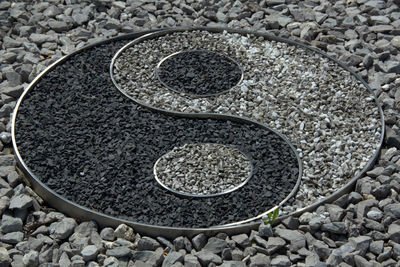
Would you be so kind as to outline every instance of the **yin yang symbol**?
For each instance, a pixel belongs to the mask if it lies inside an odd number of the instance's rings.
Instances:
[[[285,212],[290,212],[328,195],[362,172],[379,146],[382,133],[379,108],[373,97],[360,80],[336,62],[312,50],[251,32],[212,30],[205,28],[182,28],[170,30],[162,30],[139,36],[112,39],[78,51],[57,63],[36,79],[19,102],[14,124],[15,144],[22,165],[44,186],[67,201],[108,216],[141,224],[172,227],[199,228],[237,224],[256,220],[278,207]]]

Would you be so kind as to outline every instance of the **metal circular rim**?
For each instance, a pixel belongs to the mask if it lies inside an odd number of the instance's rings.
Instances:
[[[199,49],[196,49],[192,50],[184,50],[173,53],[165,57],[159,62],[155,68],[154,73],[156,77],[160,82],[163,86],[177,93],[199,98],[217,96],[228,92],[229,91],[233,90],[233,89],[241,84],[244,78],[244,70],[243,68],[237,61],[230,57],[224,54],[217,51]],[[160,66],[167,60],[172,57],[179,54],[190,52],[195,52],[193,51],[207,52],[211,52],[218,55],[222,56],[228,59],[235,64],[240,69],[241,73],[239,81],[236,84],[229,88],[215,93],[207,94],[198,94],[183,92],[181,92],[163,82],[159,75],[160,70]],[[131,46],[127,46],[129,47],[125,47],[125,49],[131,47]],[[143,41],[146,39],[142,39],[139,41]],[[137,44],[138,42],[134,43]],[[119,53],[120,51],[116,52]],[[131,45],[133,46],[134,44]],[[122,50],[121,53],[123,52]]]
[[[375,94],[371,88],[362,77],[346,65],[337,59],[316,48],[307,45],[299,41],[276,36],[270,33],[262,33],[249,30],[228,28],[228,27],[184,26],[185,27],[168,28],[139,31],[124,35],[107,39],[93,43],[78,49],[71,53],[62,57],[49,66],[38,75],[27,87],[18,100],[13,112],[11,129],[13,149],[19,166],[26,175],[28,185],[32,187],[38,195],[44,199],[49,205],[70,216],[84,220],[95,220],[102,227],[110,226],[115,227],[122,223],[132,226],[136,232],[148,235],[153,237],[162,236],[169,238],[173,238],[184,235],[191,237],[201,233],[211,236],[222,231],[230,235],[242,233],[248,233],[252,230],[257,230],[261,222],[259,219],[281,207],[282,204],[276,206],[267,211],[262,216],[251,221],[246,221],[239,224],[230,224],[207,228],[184,228],[160,226],[149,225],[118,218],[95,211],[79,205],[61,196],[50,189],[37,178],[27,166],[21,157],[16,143],[15,132],[15,123],[19,107],[25,96],[44,75],[58,64],[63,62],[72,56],[95,46],[119,40],[129,40],[158,32],[166,32],[202,30],[220,33],[226,31],[230,33],[247,34],[251,34],[271,40],[282,42],[301,47],[319,54],[326,58],[333,61],[351,74],[360,81],[373,97],[379,111],[381,119],[381,137],[380,142],[375,152],[361,171],[339,190],[316,202],[286,215],[280,216],[274,222],[279,222],[290,216],[298,216],[305,212],[314,210],[317,207],[326,203],[332,202],[353,189],[357,180],[369,170],[370,170],[377,159],[382,145],[384,141],[385,125],[382,108]],[[165,110],[161,110],[156,107],[151,109],[169,114]],[[195,115],[201,118],[208,115],[205,113]],[[147,105],[138,101],[134,101],[143,106]],[[176,116],[187,116],[177,112]],[[285,203],[293,194],[288,196],[284,201]],[[302,166],[300,160],[300,174],[302,171]],[[296,191],[300,184],[300,180],[296,187]],[[236,116],[236,119],[241,120],[241,118]],[[221,119],[224,115],[219,114]],[[259,124],[250,119],[254,123]]]
[[[250,171],[248,177],[242,182],[238,185],[228,190],[224,190],[224,191],[218,193],[208,194],[195,194],[187,193],[175,190],[169,187],[162,182],[159,178],[156,171],[156,167],[159,162],[162,158],[163,157],[173,152],[172,151],[172,150],[166,153],[159,158],[157,160],[155,164],[154,163],[153,171],[154,177],[157,182],[161,186],[165,189],[177,195],[185,197],[204,198],[215,197],[224,195],[232,192],[237,190],[242,187],[251,179],[253,175],[254,167],[252,162],[249,156],[238,148],[232,145],[219,144],[217,145],[222,145],[224,146],[233,148],[240,152],[247,159],[249,164],[250,164]],[[210,144],[214,145],[214,143],[188,143],[191,144]]]

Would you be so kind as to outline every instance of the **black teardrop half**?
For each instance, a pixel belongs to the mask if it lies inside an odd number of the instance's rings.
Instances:
[[[114,87],[109,74],[109,65],[114,55],[127,41],[114,41],[109,43],[87,49],[70,57],[47,72],[25,96],[20,105],[15,122],[15,139],[22,159],[36,177],[56,193],[80,205],[116,217],[153,225],[188,227],[206,227],[225,224],[252,218],[279,204],[294,188],[299,176],[299,161],[290,144],[277,133],[251,121],[216,118],[189,118],[173,116],[151,111],[134,103],[119,93]],[[181,146],[186,143],[217,143],[235,146],[250,157],[254,166],[253,176],[245,186],[233,192],[219,197],[203,198],[186,198],[175,195],[159,186],[153,177],[153,166],[158,158],[176,146]]]

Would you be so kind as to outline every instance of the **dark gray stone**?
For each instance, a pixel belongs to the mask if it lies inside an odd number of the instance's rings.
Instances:
[[[181,237],[177,237],[173,242],[174,246],[176,250],[184,249],[188,252],[190,252],[192,249],[192,245],[190,241],[187,237],[179,236]]]
[[[55,222],[50,225],[49,230],[50,236],[57,239],[62,240],[67,238],[73,233],[74,229],[77,225],[76,221],[74,219],[70,218],[64,218],[59,222]]]
[[[384,214],[393,218],[394,219],[400,219],[400,203],[396,203],[394,204],[390,204],[385,206],[384,209]]]
[[[212,251],[203,250],[199,252],[198,252],[195,254],[202,265],[203,266],[208,266],[211,262],[217,264],[222,264],[222,258],[214,253],[210,252]]]
[[[277,236],[278,236],[290,242],[290,250],[292,251],[296,251],[301,248],[306,246],[306,237],[296,230],[292,230],[282,229],[276,228],[275,231]]]
[[[217,254],[222,252],[222,250],[228,246],[227,242],[224,240],[218,238],[212,237],[208,240],[208,241],[206,245],[204,246],[203,250]]]
[[[395,223],[390,224],[388,229],[389,239],[397,243],[400,243],[400,224],[399,226],[398,222],[393,222]]]
[[[157,237],[157,241],[163,246],[166,247],[173,249],[174,249],[174,245],[168,240],[162,237]]]
[[[291,216],[288,217],[281,222],[289,229],[294,230],[298,229],[300,222],[299,224],[299,219],[295,217]]]
[[[156,240],[155,240],[149,237],[143,237],[138,241],[137,248],[140,251],[148,250],[150,251],[154,251],[161,246],[160,245]]]
[[[254,256],[250,257],[250,262],[249,266],[252,267],[269,267],[271,262],[269,257],[263,254],[262,254],[259,253]]]
[[[13,155],[0,155],[0,166],[15,166],[15,159]]]
[[[364,218],[364,222],[365,222],[364,226],[368,229],[376,230],[377,231],[384,232],[385,228],[382,224],[373,220],[366,218]]]
[[[17,86],[21,84],[21,75],[18,73],[14,71],[10,71],[5,73],[4,72],[6,80],[7,78],[8,84],[9,86],[13,87]]]
[[[369,248],[369,251],[375,254],[376,255],[380,255],[378,254],[382,253],[384,245],[384,241],[380,240],[376,241],[372,241]]]
[[[315,252],[320,258],[320,259],[325,260],[328,258],[331,253],[331,250],[328,245],[327,246],[324,242],[317,240],[315,240],[312,244],[313,248]]]
[[[100,233],[100,237],[105,240],[110,241],[114,241],[115,238],[114,233],[114,229],[107,227],[103,229],[102,229]]]
[[[49,20],[48,23],[49,27],[55,31],[57,32],[61,32],[68,31],[68,30],[72,28],[70,27],[73,26],[68,24],[64,21],[52,20]]]
[[[327,204],[325,205],[327,209],[327,210],[329,213],[330,218],[332,222],[341,222],[345,215],[345,211],[340,207],[336,205],[332,204]]]
[[[269,255],[271,255],[281,248],[285,246],[286,244],[285,240],[283,238],[277,237],[270,237],[266,243],[264,244],[259,244],[263,246],[267,249]]]
[[[368,236],[359,236],[357,237],[353,237],[349,238],[349,242],[355,249],[356,250],[360,251],[360,255],[366,255],[364,254],[368,251],[371,241],[372,243],[372,238]]]
[[[365,217],[369,210],[373,207],[378,205],[378,204],[377,200],[371,199],[366,199],[368,200],[360,201],[357,205],[356,203],[357,211],[357,216],[358,218],[362,218]]]
[[[334,222],[332,223],[325,223],[321,226],[321,230],[336,234],[345,234],[346,232],[346,227],[344,222]]]
[[[237,243],[240,247],[245,248],[251,245],[249,238],[247,235],[248,234],[239,234],[241,235],[236,235],[231,237],[231,239]]]
[[[6,234],[1,237],[0,236],[0,241],[9,244],[16,244],[22,241],[24,237],[24,234],[21,232],[11,232]]]
[[[324,222],[325,220],[324,218],[317,216],[310,220],[308,224],[309,224],[311,230],[316,231],[318,231]]]
[[[359,255],[355,255],[354,258],[354,263],[356,267],[373,267],[373,264],[371,263],[366,259]]]
[[[245,262],[241,261],[225,261],[218,267],[246,267],[246,266]]]
[[[0,88],[0,92],[5,95],[10,96],[14,98],[17,98],[22,94],[23,90],[23,86],[21,85],[17,85],[19,86],[13,86],[15,87],[9,86],[3,86]]]
[[[273,235],[273,230],[270,224],[267,224],[261,223],[258,229],[258,235],[262,237],[272,237]]]
[[[192,243],[195,250],[199,251],[206,245],[207,241],[207,237],[202,233],[199,234],[192,238]]]
[[[164,259],[164,257],[163,253],[161,253],[150,251],[132,251],[132,259],[136,261],[142,261],[147,263],[148,262],[156,263],[160,266]]]
[[[384,261],[388,260],[392,255],[393,251],[392,253],[392,248],[390,247],[385,247],[383,252],[377,257],[377,261],[381,263]]]
[[[400,63],[397,61],[396,61],[389,60],[384,62],[380,61],[377,61],[379,62],[375,65],[378,71],[381,71],[387,73],[394,73],[399,74],[400,72]]]
[[[23,222],[22,221],[20,218],[15,218],[11,216],[4,214],[2,218],[1,224],[0,228],[3,233],[7,233],[16,232],[22,231]]]
[[[221,257],[223,261],[228,260],[232,260],[232,249],[230,248],[225,248],[221,253]]]

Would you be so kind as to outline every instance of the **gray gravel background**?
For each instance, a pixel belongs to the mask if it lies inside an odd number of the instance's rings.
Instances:
[[[1,70],[0,81],[1,106],[0,111],[0,212],[1,216],[0,253],[0,266],[37,266],[50,264],[54,266],[244,266],[395,266],[400,259],[400,148],[400,0],[301,1],[283,0],[259,1],[126,1],[92,1],[82,2],[67,0],[59,1],[0,2],[0,66]],[[229,237],[222,233],[210,238],[201,234],[193,238],[179,237],[174,240],[167,240],[161,237],[153,238],[139,236],[129,227],[122,225],[115,229],[100,229],[92,222],[79,222],[47,207],[43,202],[23,181],[23,177],[16,171],[11,149],[10,116],[13,108],[24,87],[44,68],[62,56],[90,42],[136,30],[183,25],[217,25],[265,31],[300,40],[326,51],[349,65],[368,81],[383,105],[387,133],[380,159],[374,168],[358,181],[354,191],[334,202],[320,207],[312,213],[303,214],[300,218],[289,218],[272,228],[264,224],[256,231]]]

